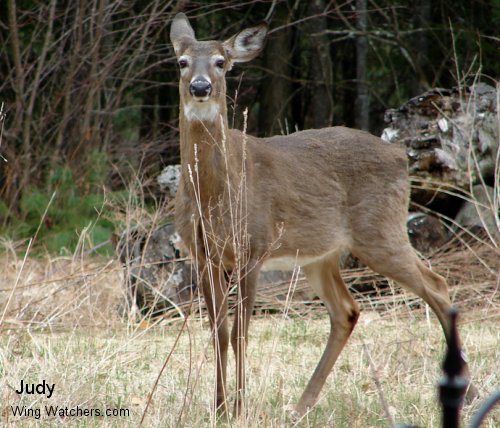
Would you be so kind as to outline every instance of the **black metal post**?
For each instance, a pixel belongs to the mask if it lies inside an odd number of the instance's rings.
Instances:
[[[480,408],[471,420],[470,427],[468,428],[479,428],[481,424],[486,417],[489,412],[500,402],[500,390],[497,391],[489,397],[487,399]]]
[[[456,309],[450,310],[450,334],[446,356],[443,365],[444,374],[439,383],[440,399],[442,406],[442,428],[458,428],[460,419],[460,411],[468,384],[468,381],[462,374],[464,363],[459,343],[458,333],[456,324],[458,313]]]

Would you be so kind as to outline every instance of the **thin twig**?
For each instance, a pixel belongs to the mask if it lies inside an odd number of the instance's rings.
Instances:
[[[368,359],[372,374],[372,378],[376,387],[382,407],[383,408],[387,418],[392,427],[396,427],[395,422],[385,397],[380,381],[377,370],[374,363],[368,348],[366,344],[363,341],[363,348],[365,351]]]

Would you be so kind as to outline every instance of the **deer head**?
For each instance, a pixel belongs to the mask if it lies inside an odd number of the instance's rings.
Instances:
[[[179,12],[173,20],[170,35],[180,69],[180,97],[182,109],[187,120],[215,121],[221,113],[224,114],[226,103],[225,98],[226,94],[225,73],[231,69],[234,63],[249,61],[257,56],[263,47],[268,28],[266,24],[262,24],[243,30],[224,42],[214,41],[198,41],[192,28],[185,14]]]

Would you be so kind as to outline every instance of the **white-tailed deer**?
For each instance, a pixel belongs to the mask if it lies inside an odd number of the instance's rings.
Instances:
[[[255,299],[257,274],[264,263],[290,270],[296,264],[302,268],[311,286],[324,303],[330,317],[331,329],[326,348],[296,408],[301,415],[313,406],[324,383],[355,325],[360,311],[340,275],[339,257],[348,250],[375,271],[396,281],[425,300],[436,314],[447,338],[449,330],[447,314],[450,307],[447,284],[444,279],[427,268],[417,257],[408,240],[406,222],[409,199],[409,184],[406,155],[403,150],[363,131],[340,127],[304,131],[268,138],[255,138],[228,127],[225,74],[235,63],[250,61],[262,50],[268,27],[263,24],[242,31],[224,42],[197,40],[186,16],[180,12],[173,21],[170,35],[180,69],[180,137],[182,172],[176,200],[176,229],[195,258],[213,330],[216,368],[216,407],[226,410],[226,370],[229,341],[236,355],[237,372],[235,412],[242,412],[245,386],[245,353],[248,329]],[[238,277],[239,303],[230,339],[228,329],[228,276]]]

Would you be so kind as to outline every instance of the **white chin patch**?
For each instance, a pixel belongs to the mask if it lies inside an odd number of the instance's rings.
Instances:
[[[191,121],[198,121],[215,122],[219,115],[219,105],[215,102],[207,101],[203,101],[203,99],[192,101],[185,104],[183,109],[186,120]]]

